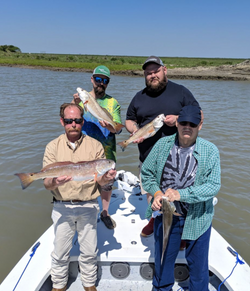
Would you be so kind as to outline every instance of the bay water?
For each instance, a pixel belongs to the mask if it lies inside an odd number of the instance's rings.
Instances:
[[[0,283],[22,256],[51,224],[52,197],[50,192],[44,189],[42,180],[36,181],[26,189],[22,191],[18,177],[13,174],[19,172],[32,172],[39,171],[42,166],[42,158],[46,144],[65,131],[59,121],[59,108],[62,103],[71,101],[77,87],[81,87],[87,90],[91,90],[90,73],[72,72],[63,72],[35,69],[0,67],[0,98],[1,102],[0,125],[0,269]],[[204,125],[199,135],[216,144],[220,151],[222,172],[222,186],[218,196],[218,203],[215,208],[214,227],[235,249],[246,262],[250,265],[250,229],[249,225],[250,209],[250,82],[189,80],[172,80],[187,87],[194,95],[199,102],[204,112]],[[107,93],[116,98],[122,107],[122,121],[125,122],[126,110],[133,96],[144,87],[144,78],[137,77],[111,76],[111,81],[107,89]],[[137,146],[132,144],[123,152],[117,147],[117,170],[123,169],[138,175],[138,153]],[[129,135],[125,129],[117,138],[117,142],[127,139]]]

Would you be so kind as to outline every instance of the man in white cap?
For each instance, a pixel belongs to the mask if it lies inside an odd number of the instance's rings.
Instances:
[[[107,110],[112,116],[114,121],[121,124],[120,106],[116,99],[105,93],[110,80],[110,71],[105,65],[100,65],[94,69],[91,80],[93,87],[90,93],[97,101],[99,105]],[[100,121],[96,118],[89,112],[84,112],[84,124],[82,128],[83,133],[96,139],[101,142],[104,148],[106,158],[112,160],[116,162],[116,144],[115,131],[111,125],[104,121]],[[116,224],[109,214],[108,210],[112,192],[112,187],[113,183],[109,183],[103,187],[101,192],[102,206],[101,219],[109,230],[115,228]],[[78,93],[73,95],[74,98],[72,102],[84,107],[79,97]]]

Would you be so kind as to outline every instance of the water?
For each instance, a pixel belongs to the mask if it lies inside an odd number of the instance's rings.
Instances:
[[[80,86],[87,90],[91,90],[90,74],[73,72],[58,72],[42,70],[0,67],[0,98],[1,102],[0,137],[0,193],[1,197],[0,204],[0,283],[21,257],[44,231],[51,225],[52,198],[50,192],[45,190],[41,180],[35,182],[25,190],[21,190],[20,182],[14,173],[40,171],[42,164],[42,158],[46,144],[64,131],[59,121],[59,108],[62,103],[71,101],[76,88]],[[250,210],[250,187],[249,182],[250,172],[249,168],[250,160],[249,150],[250,146],[250,122],[249,115],[250,101],[249,97],[250,87],[250,82],[187,80],[175,80],[175,82],[182,84],[191,90],[200,103],[204,113],[205,119],[200,135],[216,144],[220,150],[222,171],[222,187],[218,197],[219,201],[216,207],[213,225],[250,265],[250,255],[248,249],[250,245],[250,229],[248,225]],[[144,79],[140,77],[130,77],[112,76],[107,92],[118,100],[122,108],[122,120],[125,121],[126,110],[132,98],[144,85]],[[118,161],[117,170],[123,169],[138,174],[138,151],[136,145],[130,145],[123,153],[118,147],[117,152]],[[124,129],[122,134],[118,136],[117,141],[122,141],[128,137],[128,133]]]

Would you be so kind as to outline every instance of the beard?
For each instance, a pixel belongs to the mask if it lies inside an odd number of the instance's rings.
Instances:
[[[157,79],[159,78],[154,78],[153,80],[147,81],[146,82],[146,90],[148,94],[153,96],[156,95],[161,92],[166,88],[167,84],[167,78],[165,77],[161,80]],[[152,83],[155,80],[158,80],[158,82]]]
[[[105,87],[102,85],[98,85],[100,86],[95,86],[94,89],[95,95],[98,97],[103,97],[105,93]]]

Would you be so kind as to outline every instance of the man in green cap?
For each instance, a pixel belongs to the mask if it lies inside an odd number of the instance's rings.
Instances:
[[[120,106],[116,99],[106,94],[106,90],[110,80],[110,70],[106,66],[100,65],[94,69],[91,80],[93,87],[90,93],[93,97],[95,97],[100,106],[106,109],[112,116],[114,121],[121,124]],[[105,152],[106,158],[111,160],[116,161],[116,144],[115,131],[111,125],[104,121],[100,121],[96,118],[89,112],[84,112],[84,124],[82,128],[82,132],[87,135],[101,142],[104,148]],[[112,192],[112,187],[113,183],[111,183],[102,187],[101,195],[102,205],[101,220],[103,221],[107,228],[111,229],[115,228],[116,224],[115,222],[108,213],[109,204]],[[78,104],[83,107],[83,104],[80,99],[78,93],[73,95],[74,98],[72,102]]]

